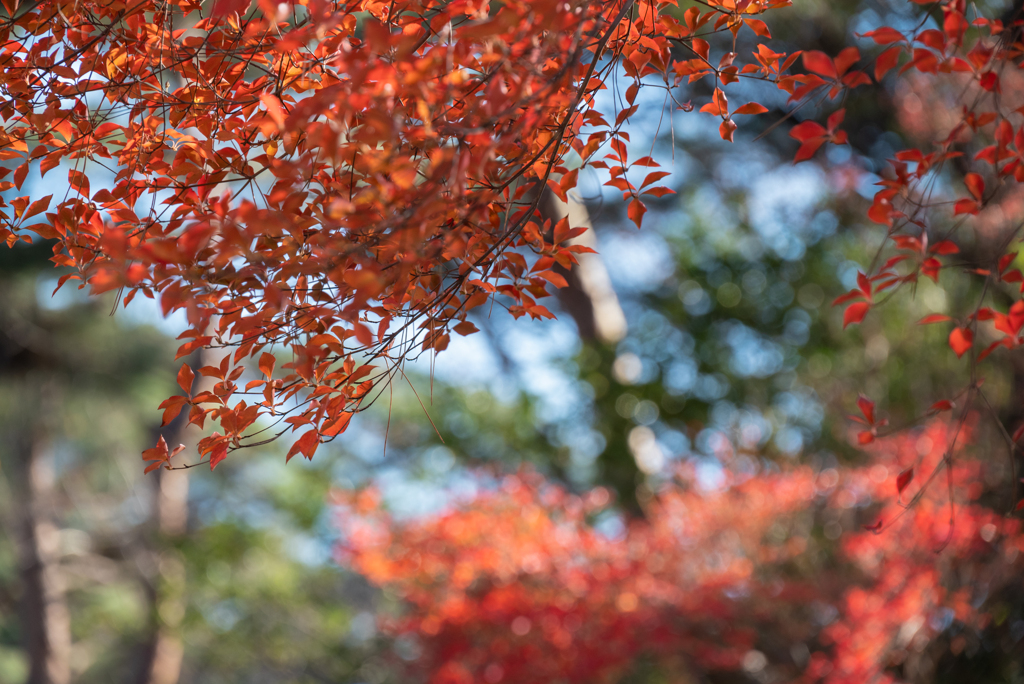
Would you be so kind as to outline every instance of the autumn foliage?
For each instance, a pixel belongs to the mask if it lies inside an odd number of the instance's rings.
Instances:
[[[645,521],[630,521],[622,531],[591,525],[610,500],[603,488],[576,496],[528,472],[484,486],[484,492],[426,520],[392,521],[374,491],[339,496],[340,560],[404,599],[405,611],[381,624],[390,635],[416,637],[423,651],[414,668],[435,683],[480,682],[615,681],[653,661],[661,673],[682,678],[733,671],[794,681],[844,683],[913,679],[913,665],[929,647],[960,652],[992,623],[987,600],[1016,585],[1024,543],[1020,524],[979,503],[981,462],[966,458],[939,487],[928,487],[927,474],[936,471],[955,426],[936,420],[924,428],[872,443],[865,467],[754,473],[731,470],[720,486],[702,490],[692,472],[684,469],[647,504]],[[894,475],[916,469],[926,477],[894,485]],[[821,562],[825,550],[836,556],[835,562]],[[952,529],[950,505],[958,506]]]
[[[748,59],[733,52],[714,58],[704,37],[714,33],[768,40],[770,33],[760,15],[789,5],[788,0],[722,0],[676,13],[676,2],[527,3],[419,2],[280,3],[219,0],[209,8],[198,2],[42,2],[24,6],[10,0],[3,23],[3,121],[4,189],[22,190],[33,168],[42,175],[67,168],[69,191],[61,197],[23,195],[6,204],[1,236],[10,244],[33,233],[56,241],[54,262],[92,291],[157,298],[165,313],[185,309],[189,322],[178,357],[202,347],[235,347],[223,364],[184,371],[178,376],[184,393],[163,403],[165,423],[186,409],[191,423],[215,420],[222,429],[199,445],[213,466],[231,450],[290,430],[297,435],[292,453],[311,457],[319,444],[340,434],[374,390],[395,379],[409,355],[444,350],[451,332],[473,333],[466,312],[493,300],[516,316],[550,317],[538,300],[565,281],[552,267],[570,266],[585,247],[569,244],[575,230],[542,222],[536,210],[542,189],[564,197],[584,167],[604,169],[629,203],[629,215],[639,227],[646,209],[640,195],[662,196],[664,171],[651,171],[641,182],[626,179],[627,169],[658,166],[650,157],[629,159],[626,128],[639,89],[709,79],[715,82],[712,103],[701,109],[722,119],[722,136],[732,139],[734,115],[766,111],[759,103],[729,104],[724,87],[745,77],[767,80],[800,98],[825,85],[834,91],[868,82],[848,52],[834,68],[820,60],[824,74],[787,74],[797,59],[760,46]],[[594,97],[618,71],[625,75],[627,106],[610,122],[594,108]],[[195,372],[215,379],[213,391],[191,392]],[[112,169],[113,182],[91,187],[96,169]],[[249,358],[259,362],[254,380],[238,385]],[[147,457],[164,464],[170,455],[158,446]],[[291,356],[278,368],[278,351]]]
[[[822,111],[824,124],[808,119],[791,126],[798,161],[810,159],[823,144],[846,144],[843,103],[848,92],[891,78],[927,80],[932,91],[955,90],[962,107],[936,126],[928,146],[900,151],[866,215],[886,230],[887,244],[844,301],[846,324],[858,323],[890,292],[955,268],[959,237],[1024,179],[1020,107],[1007,83],[1023,49],[1018,28],[968,10],[966,1],[920,2],[920,24],[906,32],[883,26],[864,34],[879,50],[868,56],[852,45],[835,54],[773,51],[769,22],[790,0],[714,0],[681,11],[674,0],[575,2],[353,1],[245,2],[41,2],[27,5],[5,0],[0,148],[4,190],[23,190],[31,170],[67,174],[69,189],[62,197],[25,195],[4,203],[0,235],[10,244],[34,234],[56,241],[54,262],[92,292],[119,291],[126,303],[139,293],[189,317],[178,358],[204,346],[234,348],[220,365],[181,371],[182,394],[163,402],[165,424],[184,410],[196,425],[215,420],[221,429],[198,446],[214,466],[232,450],[292,431],[295,453],[311,458],[320,443],[336,438],[375,393],[400,377],[404,359],[445,349],[451,333],[472,334],[468,311],[497,302],[514,316],[551,317],[540,299],[566,282],[554,266],[570,267],[584,247],[571,243],[577,229],[543,220],[537,209],[542,190],[564,197],[584,168],[599,169],[622,196],[637,227],[647,211],[642,197],[670,194],[652,157],[629,158],[629,125],[640,89],[706,83],[711,95],[699,112],[719,118],[721,137],[732,141],[738,125],[733,117],[768,112],[760,102],[730,103],[728,92],[753,79],[783,90],[795,112]],[[966,277],[983,280],[985,296],[975,309],[949,318],[950,347],[973,365],[998,349],[1021,345],[1020,273],[1007,249],[1020,232],[997,227],[984,236],[991,244],[985,267],[972,267]],[[615,74],[624,100],[611,121],[595,108],[595,98]],[[213,390],[192,392],[195,372],[214,379]],[[978,403],[978,386],[966,386],[962,411]],[[157,464],[169,464],[168,450],[159,446],[146,456]],[[112,181],[95,182],[98,169],[111,169]],[[953,183],[937,184],[937,176],[953,171]],[[241,385],[250,358],[255,372]]]

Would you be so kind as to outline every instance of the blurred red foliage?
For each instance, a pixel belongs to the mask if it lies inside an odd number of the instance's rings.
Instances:
[[[434,684],[472,682],[510,683],[615,681],[639,667],[654,667],[675,678],[703,672],[771,670],[787,680],[840,682],[900,681],[901,671],[954,625],[979,631],[988,625],[985,598],[1020,575],[1021,525],[980,504],[981,467],[978,461],[946,462],[942,456],[954,428],[937,420],[921,430],[875,441],[868,465],[859,468],[795,469],[753,476],[728,473],[722,487],[703,492],[687,467],[653,497],[642,520],[629,521],[621,530],[591,523],[610,514],[608,493],[600,488],[577,497],[533,472],[523,472],[438,515],[410,521],[391,520],[375,490],[338,497],[343,540],[338,558],[374,583],[404,598],[406,612],[382,622],[388,635],[415,637],[423,651],[413,667]],[[904,504],[899,504],[895,477],[913,466],[921,475],[903,491]],[[882,503],[882,530],[859,528]],[[951,533],[949,493],[957,505]]]

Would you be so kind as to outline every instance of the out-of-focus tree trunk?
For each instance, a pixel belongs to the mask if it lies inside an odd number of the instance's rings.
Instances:
[[[188,520],[188,471],[169,471],[159,470],[153,478],[155,492],[153,499],[154,532],[146,588],[150,612],[150,636],[139,678],[140,684],[175,684],[179,681],[184,654],[180,631],[185,612],[186,575],[184,563],[175,545],[186,532]],[[181,426],[170,435],[178,439],[168,441],[171,445],[199,439],[180,420]]]
[[[28,684],[69,684],[71,677],[70,663],[71,647],[70,618],[65,598],[64,581],[60,566],[60,531],[53,517],[53,500],[55,492],[55,475],[43,417],[17,443],[19,467],[16,476],[21,502],[22,521],[19,548],[22,595],[23,626],[30,667]],[[45,416],[47,407],[40,407],[40,415]]]
[[[578,254],[578,266],[568,270],[556,265],[555,270],[566,278],[569,286],[558,290],[558,296],[563,306],[573,318],[583,339],[613,344],[621,340],[627,331],[625,316],[611,283],[606,267],[597,254]],[[571,227],[586,227],[587,231],[572,240],[572,244],[580,244],[596,250],[597,240],[586,207],[574,192],[568,193],[568,202],[563,202],[549,190],[545,190],[540,203],[541,213],[545,219],[551,219],[552,224],[567,216]]]
[[[186,577],[184,560],[176,546],[187,532],[189,514],[188,503],[189,483],[188,470],[160,470],[154,472],[153,524],[154,530],[149,577],[146,578],[146,590],[150,604],[151,634],[140,678],[140,684],[176,684],[180,679],[184,653],[180,632],[186,609]],[[201,429],[187,423],[187,409],[178,416],[164,436],[171,449],[181,443],[189,447],[176,460],[180,466],[190,452],[195,459],[194,445],[204,436]],[[224,352],[205,350],[189,361],[193,368],[219,364]],[[215,381],[204,376],[198,376],[193,392],[212,391]]]

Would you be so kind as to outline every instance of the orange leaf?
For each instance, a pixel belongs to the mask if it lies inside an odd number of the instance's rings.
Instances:
[[[752,115],[764,113],[768,111],[768,108],[756,102],[751,102],[740,107],[732,113],[735,115]]]
[[[259,368],[262,373],[269,378],[272,377],[276,362],[276,358],[273,354],[264,352],[259,359]]]
[[[179,396],[170,397],[160,404],[159,408],[164,410],[161,427],[168,425],[179,414],[182,409],[188,402],[187,397]]]
[[[703,106],[700,110],[700,112],[712,114],[718,116],[725,115],[728,111],[728,100],[724,93],[720,88],[716,88],[713,95],[713,101]]]
[[[149,460],[166,461],[169,455],[168,447],[166,441],[162,435],[158,441],[157,445],[154,447],[143,451],[142,456],[143,460]]]
[[[226,458],[229,446],[227,442],[222,442],[215,446],[210,453],[210,466],[212,471],[222,460]]]
[[[52,195],[48,195],[30,204],[25,213],[21,218],[25,220],[41,213],[47,209],[52,198]]]
[[[453,330],[460,335],[466,336],[479,331],[479,330],[471,321],[463,321],[453,327]]]
[[[177,375],[177,381],[182,390],[188,394],[190,394],[195,374],[187,364],[183,364]]]
[[[770,32],[765,22],[757,19],[745,19],[744,23],[754,31],[758,35],[767,39],[771,38]]]
[[[28,162],[24,162],[15,169],[13,180],[17,189],[20,190],[27,176],[29,168]]]

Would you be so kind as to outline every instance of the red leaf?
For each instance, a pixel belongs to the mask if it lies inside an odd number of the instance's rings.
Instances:
[[[825,77],[834,79],[838,77],[836,67],[831,58],[822,52],[818,51],[805,51],[802,56],[804,68]]]
[[[871,281],[866,274],[862,272],[858,272],[857,277],[857,286],[867,299],[871,297]]]
[[[636,224],[637,228],[640,228],[642,223],[643,217],[646,212],[646,206],[638,199],[633,199],[630,203],[627,209],[627,216]]]
[[[177,374],[177,381],[182,390],[188,394],[190,394],[195,374],[187,364],[184,364]]]
[[[471,321],[463,321],[453,327],[453,331],[461,335],[465,336],[480,331]]]
[[[228,451],[228,442],[220,442],[210,453],[210,466],[212,471],[222,460],[226,458]]]
[[[843,327],[844,329],[849,325],[859,323],[864,319],[870,307],[870,304],[866,302],[858,302],[848,306],[844,314],[844,320]]]
[[[876,80],[880,81],[886,73],[897,66],[902,49],[902,46],[894,46],[881,53],[876,59],[874,74]]]
[[[733,135],[738,125],[730,119],[722,122],[719,129],[721,138],[726,141],[733,142]]]
[[[142,456],[143,460],[149,460],[166,461],[169,456],[168,446],[165,439],[162,435],[158,441],[157,445],[154,447],[143,451]]]
[[[874,414],[875,403],[864,395],[860,395],[857,400],[858,408],[864,416],[868,423],[872,425],[875,423]]]
[[[974,200],[970,199],[961,199],[956,202],[954,206],[954,215],[967,214],[977,214],[980,208],[978,203]]]
[[[755,102],[751,102],[740,107],[732,113],[735,115],[751,115],[765,113],[769,109],[760,104]]]
[[[898,493],[901,494],[913,479],[914,475],[914,468],[909,468],[898,475],[896,483]]]
[[[756,19],[745,19],[744,23],[754,31],[759,36],[770,39],[771,35],[769,29],[764,21]]]
[[[537,276],[543,278],[554,285],[557,288],[563,288],[568,287],[568,281],[561,275],[551,270],[548,270],[537,273]],[[473,328],[470,332],[475,332],[476,330],[472,323],[465,322],[459,325],[467,325]],[[459,332],[459,326],[455,326],[456,332]],[[470,334],[466,333],[460,332],[460,334]]]
[[[859,290],[852,290],[839,296],[832,302],[832,306],[837,306],[851,300],[863,297],[863,293]]]
[[[956,354],[958,358],[963,356],[972,346],[973,342],[973,332],[968,328],[961,328],[957,327],[951,332],[949,338],[949,345]]]
[[[834,61],[835,68],[840,76],[846,73],[851,66],[860,60],[860,54],[857,48],[852,46],[843,49],[836,57]]]
[[[179,414],[182,409],[188,402],[188,398],[179,395],[167,399],[159,405],[159,408],[164,410],[161,427],[168,425]]]
[[[918,322],[919,325],[923,325],[930,324],[952,320],[953,319],[948,316],[940,314],[932,314],[922,318]]]
[[[797,163],[811,159],[815,153],[825,142],[825,138],[819,138],[810,140],[802,144],[794,157],[794,163]]]
[[[319,435],[316,429],[311,429],[305,433],[292,445],[286,457],[286,462],[291,459],[294,455],[300,453],[308,459],[311,459],[319,443]]]
[[[724,93],[720,88],[716,88],[713,95],[713,101],[703,106],[699,112],[714,114],[712,115],[721,116],[728,113],[728,102]]]
[[[943,240],[931,246],[928,251],[931,253],[942,255],[949,255],[959,253],[960,249],[955,243],[949,240]]]
[[[885,26],[873,31],[863,34],[863,37],[870,37],[878,44],[888,44],[904,40],[904,35],[900,32],[893,28]]]
[[[883,526],[883,522],[880,518],[877,522],[871,525],[867,525],[863,526],[864,530],[872,532],[876,534],[880,533]]]
[[[830,134],[834,134],[845,118],[845,108],[841,108],[832,113],[827,120],[827,132]],[[834,142],[839,142],[838,140],[834,140]]]
[[[276,358],[273,354],[267,353],[263,353],[259,360],[259,368],[262,373],[269,378],[272,376],[276,362]]]
[[[52,198],[52,195],[48,195],[30,204],[27,210],[21,217],[22,220],[26,220],[41,213],[47,209]]]
[[[814,138],[823,137],[827,135],[827,130],[822,126],[816,122],[812,121],[805,121],[798,124],[791,129],[789,135],[793,138],[801,142],[806,142]]]
[[[212,16],[216,18],[235,14],[244,15],[250,6],[250,0],[216,0],[213,7]]]
[[[20,191],[28,174],[29,166],[28,162],[24,162],[15,169],[13,180],[17,189]]]
[[[858,434],[858,443],[861,445],[865,445],[873,442],[875,438],[873,431],[863,431]]]
[[[975,173],[967,173],[964,179],[967,189],[976,200],[981,201],[985,190],[985,182],[979,174]]]
[[[953,402],[949,400],[941,400],[934,403],[929,409],[929,413],[935,413],[952,410],[955,406]]]
[[[643,188],[670,175],[670,172],[664,171],[655,171],[647,174],[639,188]]]

